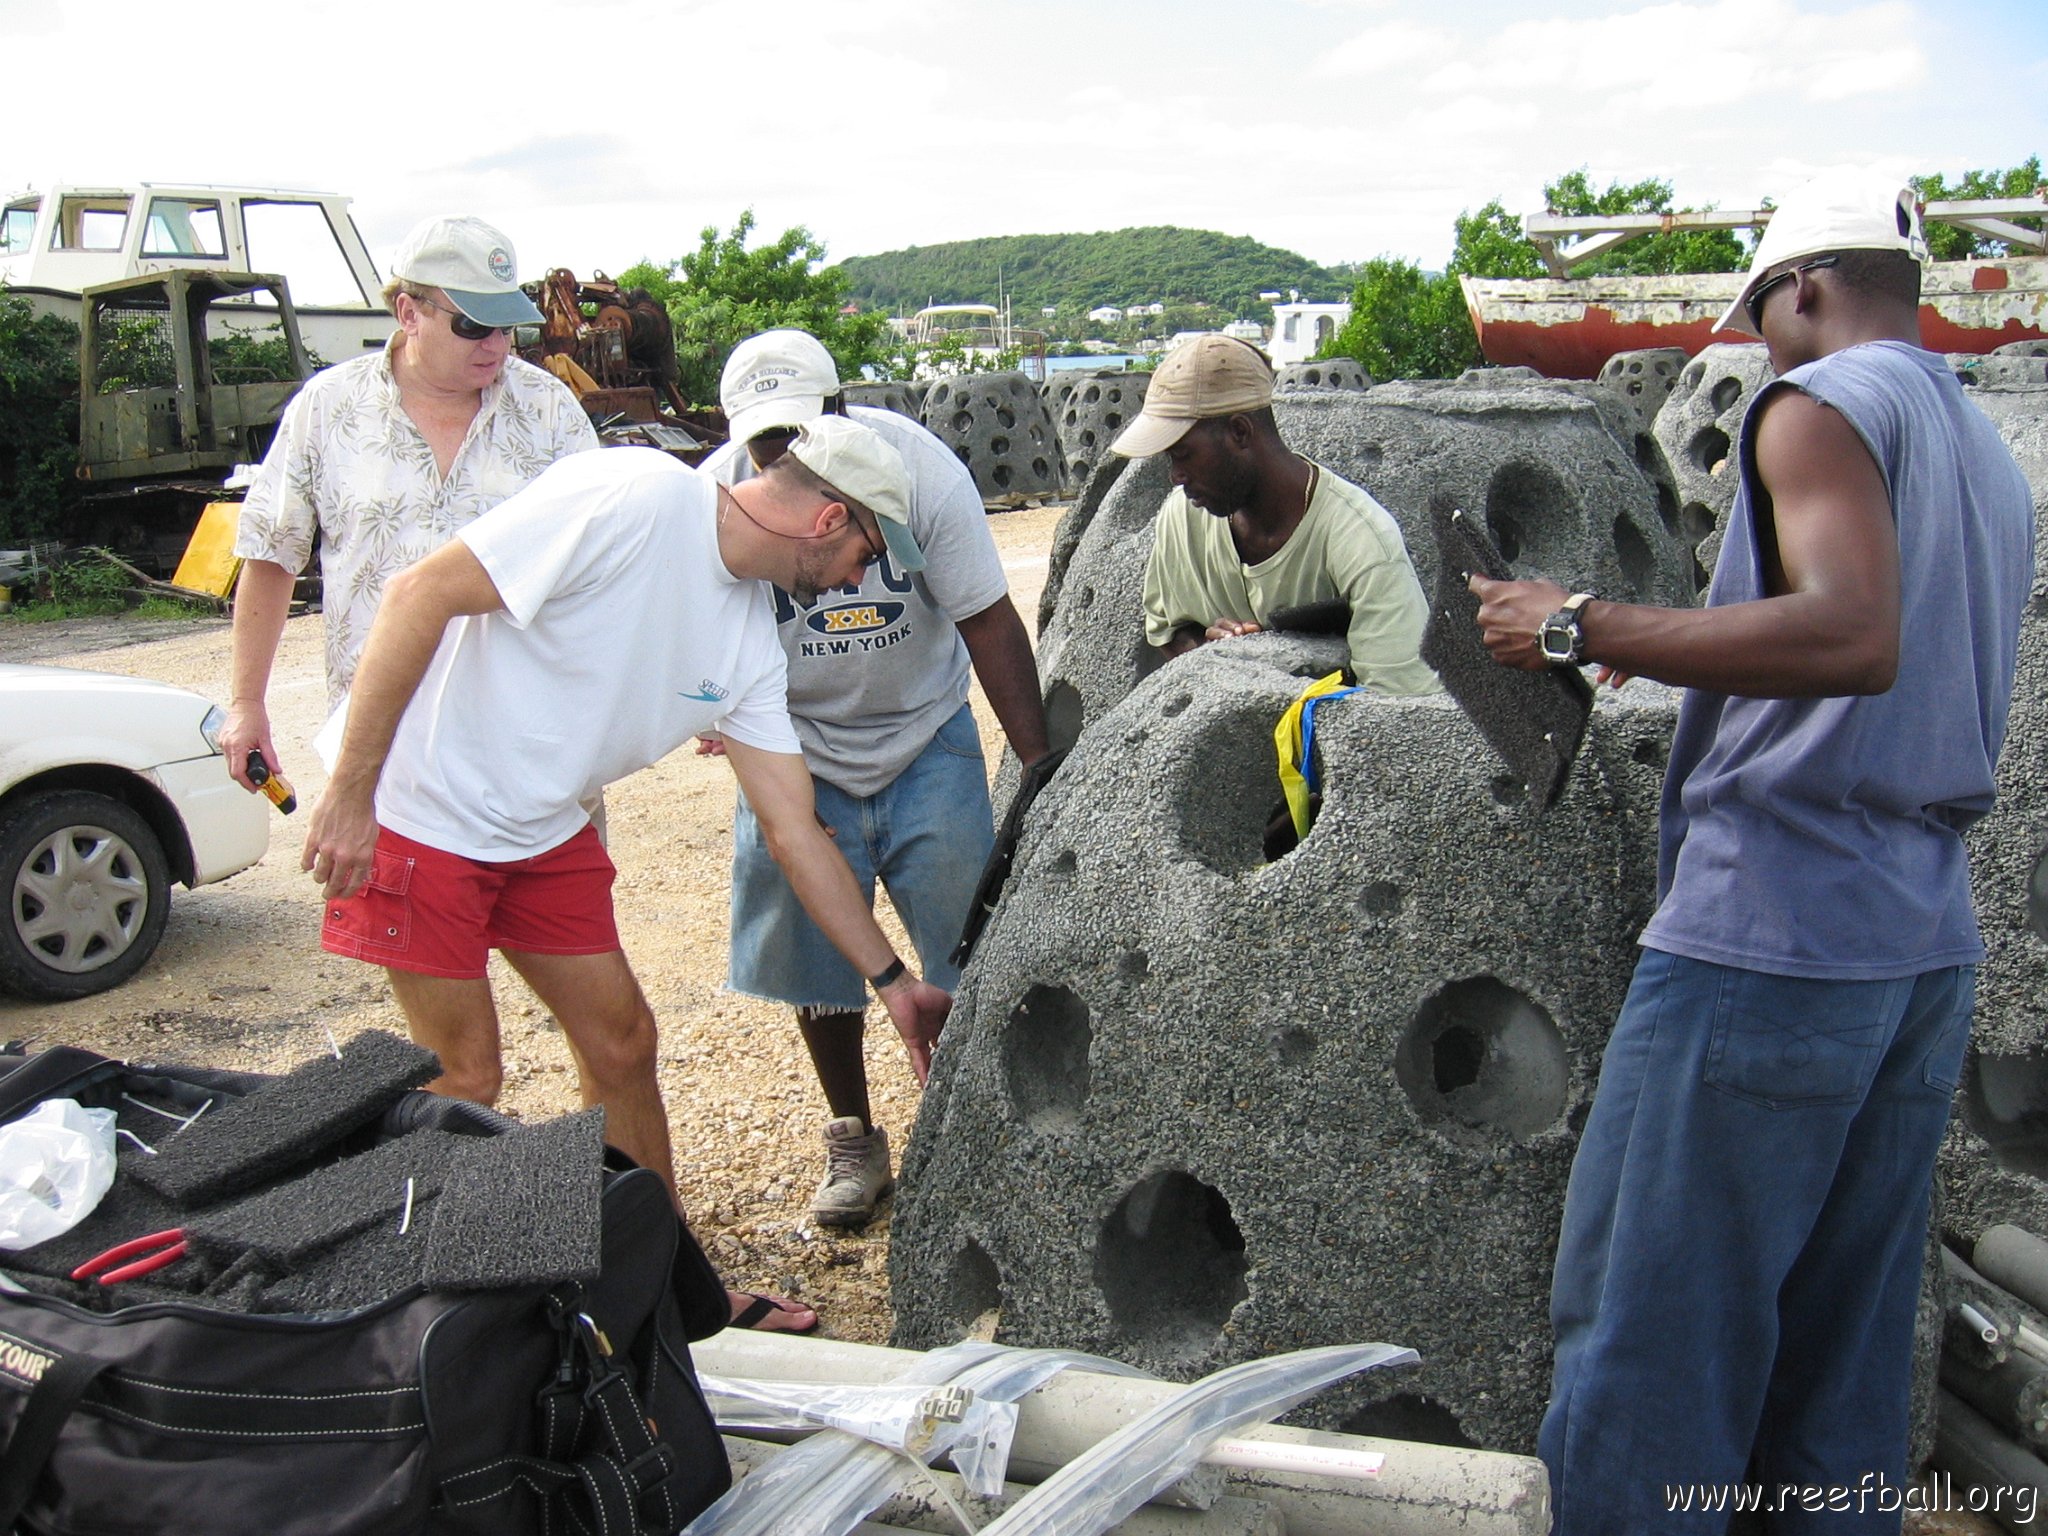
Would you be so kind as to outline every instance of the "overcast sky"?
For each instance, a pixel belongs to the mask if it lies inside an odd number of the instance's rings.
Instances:
[[[768,232],[804,223],[839,257],[975,236],[1175,224],[1247,235],[1327,263],[1395,253],[1435,267],[1448,255],[1453,217],[1497,197],[1516,213],[1537,208],[1543,181],[1582,165],[1597,180],[1667,178],[1682,203],[1745,207],[1831,164],[1868,164],[1899,173],[2010,165],[2048,149],[2048,0],[1259,0],[639,0],[261,6],[212,12],[125,0],[0,0],[6,71],[0,190],[91,180],[251,184],[347,192],[380,268],[413,220],[442,211],[478,212],[513,236],[525,279],[558,264],[588,273],[676,255],[750,205]]]

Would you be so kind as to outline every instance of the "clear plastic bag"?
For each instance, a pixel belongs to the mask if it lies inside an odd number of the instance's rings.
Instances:
[[[0,1128],[0,1249],[24,1249],[66,1232],[94,1209],[113,1182],[115,1170],[115,1112],[103,1109],[86,1109],[72,1099],[52,1099]]]

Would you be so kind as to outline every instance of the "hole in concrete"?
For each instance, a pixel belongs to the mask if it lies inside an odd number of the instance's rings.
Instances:
[[[1079,414],[1070,407],[1066,412],[1063,419],[1063,425],[1070,428],[1076,426],[1079,420]]]
[[[1192,695],[1182,692],[1162,706],[1161,714],[1167,718],[1174,718],[1186,710],[1192,701]]]
[[[1046,459],[1042,457],[1034,457],[1031,462],[1035,474],[1042,479],[1050,478],[1050,467]]]
[[[1424,1123],[1442,1128],[1466,1128],[1526,1140],[1553,1126],[1564,1112],[1569,1073],[1568,1055],[1561,1035],[1547,1013],[1525,996],[1489,975],[1451,982],[1424,1001],[1395,1050],[1395,1076]]]
[[[1192,1360],[1207,1352],[1238,1303],[1247,1297],[1245,1241],[1221,1192],[1175,1168],[1151,1174],[1130,1191],[1105,1220],[1098,1236],[1094,1277],[1117,1329],[1143,1354],[1156,1360]]]
[[[1302,1065],[1313,1055],[1318,1042],[1312,1032],[1297,1026],[1290,1026],[1275,1031],[1269,1038],[1269,1046],[1282,1063],[1291,1066]]]
[[[1071,876],[1077,871],[1077,856],[1073,850],[1063,850],[1052,859],[1049,867],[1056,876]]]
[[[1681,529],[1684,535],[1695,547],[1715,530],[1716,518],[1714,511],[1704,503],[1693,501],[1685,504],[1679,515]]]
[[[1016,418],[1013,412],[1006,407],[1002,407],[997,410],[997,418],[1002,428],[1007,430],[1015,428]]]
[[[1084,393],[1083,398],[1086,403],[1094,403],[1100,399],[1101,393],[1099,386],[1090,385]]]
[[[1007,488],[1010,483],[1012,476],[1009,466],[1002,464],[995,464],[990,470],[990,477],[997,486]]]
[[[1097,443],[1097,434],[1091,429],[1084,429],[1080,436],[1081,444],[1087,448],[1094,448]]]
[[[1711,475],[1727,460],[1730,448],[1730,438],[1717,426],[1709,425],[1696,434],[1687,448],[1688,455],[1701,470]]]
[[[1965,1125],[1986,1142],[1997,1166],[2037,1178],[2048,1178],[2048,1051],[1991,1054],[1970,1048],[1966,1062],[1961,1096]]]
[[[1106,398],[1113,404],[1121,404],[1123,399],[1123,391],[1119,388],[1111,388],[1106,393]]]
[[[1697,388],[1703,377],[1704,364],[1695,363],[1688,367],[1681,377],[1681,382],[1688,391]]]
[[[1613,531],[1616,554],[1624,576],[1638,602],[1646,601],[1655,593],[1657,569],[1655,555],[1645,537],[1624,514],[1614,520]]]
[[[1305,382],[1311,385],[1319,385],[1322,381],[1322,375],[1319,369],[1310,368],[1305,371],[1303,376]]]
[[[1095,589],[1090,585],[1083,585],[1077,597],[1077,606],[1084,611],[1092,606],[1095,596]]]
[[[1120,428],[1124,420],[1123,414],[1118,411],[1108,411],[1103,414],[1102,421],[1105,429],[1114,431]]]
[[[1712,390],[1711,399],[1717,416],[1725,414],[1742,398],[1743,384],[1739,378],[1728,376],[1718,381]]]
[[[1490,479],[1486,495],[1486,521],[1504,558],[1512,564],[1520,560],[1542,572],[1569,569],[1575,554],[1571,532],[1578,519],[1576,498],[1564,481],[1544,464],[1516,460],[1502,466]]]
[[[976,1240],[969,1238],[953,1259],[947,1283],[947,1311],[966,1336],[992,1341],[1000,1320],[1002,1293],[1000,1274],[991,1258]]]
[[[1360,452],[1359,458],[1364,465],[1376,465],[1382,461],[1385,451],[1380,443],[1368,443]]]
[[[1010,447],[1009,438],[1001,436],[997,436],[990,439],[989,448],[992,453],[999,455],[1007,453]]]
[[[2030,871],[2026,895],[2027,919],[2030,927],[2038,937],[2048,940],[2048,847],[2044,847],[2037,857]]]
[[[1666,744],[1654,738],[1644,738],[1638,740],[1631,749],[1631,757],[1637,764],[1662,770],[1666,763]]]
[[[1473,1449],[1479,1449],[1477,1443],[1465,1434],[1455,1414],[1441,1404],[1418,1394],[1399,1394],[1364,1407],[1343,1420],[1338,1428],[1341,1433]]]
[[[1399,916],[1405,907],[1405,891],[1392,881],[1372,881],[1362,888],[1354,903],[1360,914],[1373,918],[1389,918]]]
[[[1149,972],[1149,958],[1144,950],[1127,950],[1118,957],[1117,966],[1118,972],[1128,979],[1135,980],[1143,979]]]
[[[1496,802],[1504,806],[1518,806],[1526,797],[1526,786],[1510,774],[1497,774],[1489,782],[1489,793]]]
[[[1012,1012],[1002,1049],[1009,1096],[1027,1125],[1043,1134],[1061,1134],[1077,1128],[1087,1097],[1090,1079],[1089,1056],[1092,1034],[1089,1009],[1079,996],[1066,987],[1041,985],[1030,988]]]
[[[970,411],[964,409],[954,414],[952,425],[955,432],[963,435],[972,429],[973,417]]]
[[[1654,439],[1650,434],[1640,432],[1635,434],[1633,446],[1634,457],[1639,467],[1649,471],[1657,464],[1658,450]]]
[[[1158,798],[1174,830],[1173,846],[1218,875],[1237,877],[1291,853],[1297,839],[1273,773],[1273,718],[1282,705],[1247,696],[1203,717],[1200,751],[1173,756]],[[1324,794],[1343,769],[1326,754],[1321,757]]]
[[[1056,751],[1070,748],[1077,742],[1085,723],[1085,708],[1081,693],[1072,685],[1064,681],[1055,681],[1045,691],[1044,712],[1049,748]]]
[[[1661,523],[1669,533],[1677,534],[1680,527],[1680,514],[1675,490],[1670,484],[1660,479],[1654,483],[1657,511]]]

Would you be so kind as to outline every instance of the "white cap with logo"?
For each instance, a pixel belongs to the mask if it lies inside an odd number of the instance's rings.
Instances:
[[[893,564],[899,573],[905,575],[924,569],[926,559],[908,525],[908,473],[902,458],[891,445],[871,429],[841,416],[819,415],[803,424],[786,452],[837,491],[864,506],[875,515]]]
[[[1839,169],[1822,173],[1789,193],[1774,211],[1757,244],[1745,284],[1712,329],[1756,335],[1746,310],[1747,299],[1773,267],[1799,258],[1835,251],[1865,249],[1898,250],[1924,265],[1929,257],[1917,191],[1897,178],[1859,169]]]
[[[510,240],[492,225],[471,216],[440,216],[423,220],[409,233],[391,262],[392,277],[442,290],[462,313],[480,324],[496,327],[541,323],[541,312],[518,286],[516,258]]]
[[[841,392],[837,367],[829,351],[811,334],[797,329],[777,329],[755,334],[736,345],[723,368],[720,386],[721,405],[727,416],[731,441],[744,443],[765,431],[799,426],[822,415],[826,399]]]

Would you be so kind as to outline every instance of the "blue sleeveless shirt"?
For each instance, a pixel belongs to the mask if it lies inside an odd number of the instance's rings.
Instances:
[[[1774,974],[1849,981],[1900,977],[1982,959],[1960,831],[1990,810],[2014,675],[2018,625],[2033,577],[2031,490],[1990,421],[1967,400],[1942,357],[1897,341],[1859,344],[1793,370],[1756,397],[1741,432],[1739,489],[1710,591],[1709,607],[1765,597],[1756,528],[1755,422],[1777,389],[1797,388],[1847,419],[1879,467],[1889,491],[1901,560],[1901,639],[1897,681],[1882,696],[1754,700],[1692,690],[1683,699],[1660,811],[1659,906],[1639,942],[1667,953]]]

